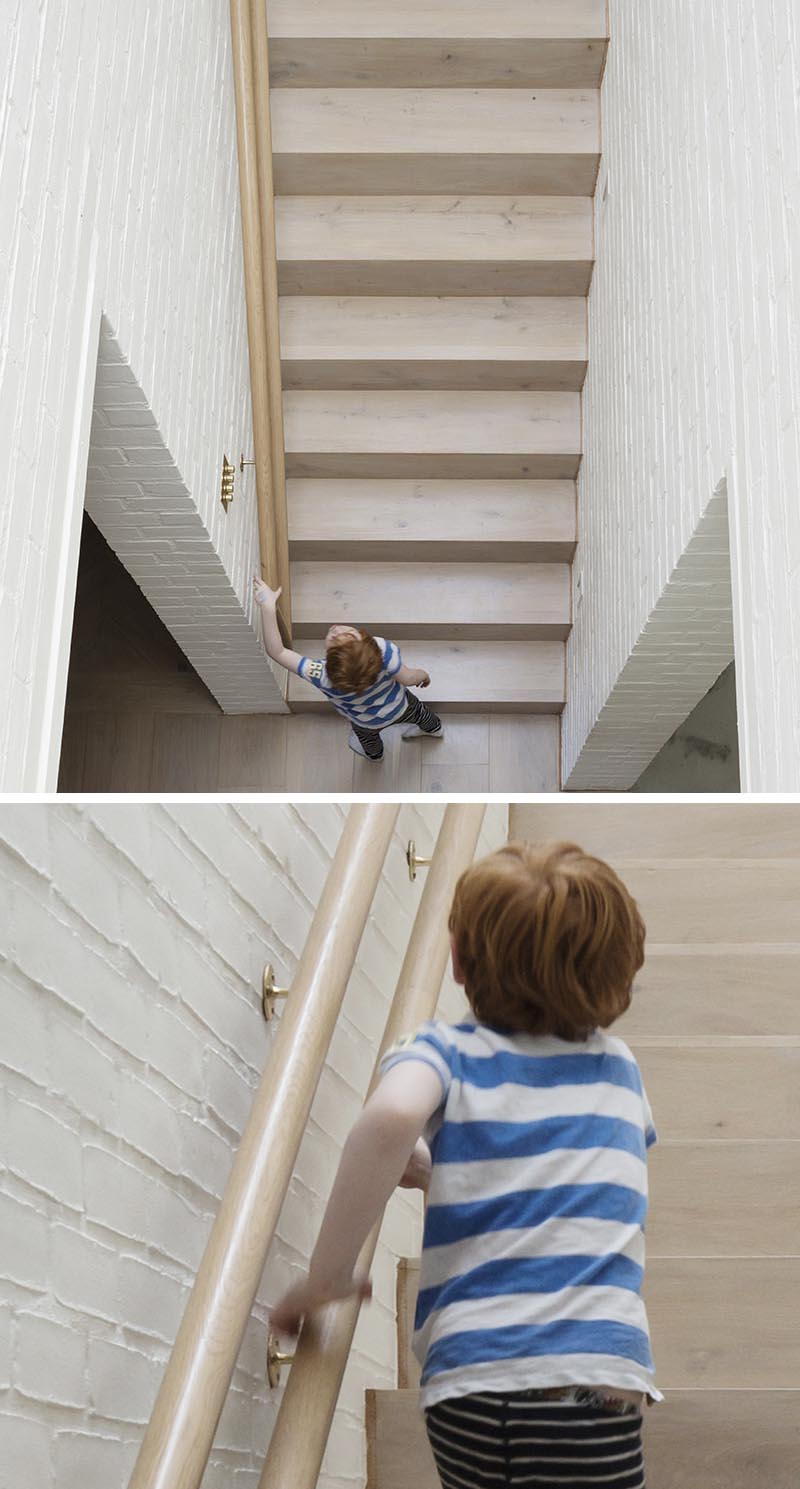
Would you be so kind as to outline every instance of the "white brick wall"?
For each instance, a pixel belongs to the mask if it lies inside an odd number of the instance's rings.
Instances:
[[[272,959],[281,981],[290,980],[342,826],[342,810],[336,805],[97,805],[83,807],[17,805],[0,808],[0,902],[5,908],[0,943],[3,1015],[0,1151],[0,1489],[101,1489],[125,1484],[272,1036],[260,1013],[258,991],[263,961]],[[254,1486],[278,1403],[263,1381],[267,1307],[307,1262],[344,1139],[363,1099],[421,887],[408,881],[403,844],[412,835],[425,853],[435,838],[441,807],[404,807],[324,1071],[204,1483],[208,1489]],[[322,1489],[349,1489],[364,1482],[364,1387],[394,1383],[394,1265],[418,1240],[419,1203],[403,1194],[392,1201],[374,1267],[375,1303],[362,1314],[320,1481]],[[490,806],[481,846],[487,852],[506,836],[506,808]],[[441,1003],[446,1017],[458,1014],[462,999],[450,984]]]
[[[3,66],[0,70],[0,431],[6,499],[0,506],[0,690],[6,702],[0,727],[0,786],[7,790],[54,788],[100,320],[103,311],[214,552],[219,555],[238,607],[237,637],[250,616],[249,578],[257,561],[253,472],[237,478],[237,496],[226,518],[219,501],[220,456],[251,452],[249,387],[228,8],[207,0],[164,6],[145,0],[123,7],[85,0],[64,5],[8,0],[2,5]],[[248,703],[281,707],[268,662],[262,659],[260,685]]]
[[[734,616],[743,790],[800,790],[800,521],[800,336],[800,20],[795,0],[678,0],[667,7],[652,0],[611,0],[611,45],[603,95],[604,166],[608,177],[607,201],[601,179],[597,208],[597,266],[590,301],[591,354],[584,403],[585,455],[579,488],[581,538],[575,572],[583,571],[583,599],[568,650],[568,706],[564,718],[563,779],[568,780],[710,498],[726,480],[731,518]],[[619,732],[620,744],[636,741],[632,722]]]
[[[727,501],[724,490],[711,499],[643,629],[587,739],[566,786],[570,790],[627,790],[636,784],[644,770],[706,694],[732,660],[734,652]]]

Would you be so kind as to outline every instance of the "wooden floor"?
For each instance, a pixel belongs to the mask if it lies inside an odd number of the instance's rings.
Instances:
[[[315,792],[345,794],[352,792],[495,792],[504,794],[557,791],[558,719],[550,717],[454,715],[445,719],[445,735],[441,740],[403,742],[398,728],[386,733],[384,761],[377,765],[354,755],[347,746],[348,726],[331,711],[331,716],[228,716],[206,713],[69,712],[66,721],[59,788],[60,792]]]
[[[530,793],[558,791],[559,719],[553,716],[446,714],[443,739],[402,742],[399,727],[386,732],[384,761],[377,765],[354,755],[348,747],[348,725],[336,714],[226,716],[100,534],[87,518],[82,541],[59,784],[59,792],[316,792],[465,792]]]

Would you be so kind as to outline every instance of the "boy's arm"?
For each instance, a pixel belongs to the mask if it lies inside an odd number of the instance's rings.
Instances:
[[[403,1176],[427,1121],[442,1102],[442,1082],[434,1069],[421,1061],[407,1060],[387,1072],[358,1119],[346,1142],[311,1262],[308,1279],[292,1288],[271,1312],[272,1326],[286,1333],[298,1333],[302,1316],[326,1303],[356,1294],[366,1298],[371,1292],[368,1278],[355,1276],[357,1260],[363,1244]]]
[[[416,669],[403,665],[395,675],[400,683],[405,686],[412,687],[416,686],[421,687],[427,687],[430,683],[430,675],[423,669]]]
[[[270,657],[291,672],[298,673],[303,657],[298,653],[284,646],[276,617],[276,605],[282,591],[280,587],[274,591],[255,575],[253,581],[256,602],[260,609],[262,632],[265,647]]]

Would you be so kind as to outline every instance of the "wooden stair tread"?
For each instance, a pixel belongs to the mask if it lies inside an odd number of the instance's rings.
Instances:
[[[571,561],[576,541],[576,511],[574,482],[490,481],[333,480],[293,479],[287,483],[290,553],[293,558],[351,558],[357,561],[397,557],[451,561],[489,558],[510,561]]]
[[[795,1489],[800,1461],[800,1393],[796,1390],[668,1390],[665,1402],[644,1411],[644,1439],[648,1489],[686,1489],[698,1483],[698,1465],[702,1463],[701,1480],[704,1489],[759,1489],[766,1483],[773,1489]],[[441,1489],[418,1405],[417,1390],[366,1391],[367,1459],[367,1489]]]
[[[323,6],[312,0],[270,0],[270,71],[272,86],[373,86],[384,84],[419,86],[584,86],[600,84],[607,43],[605,0],[527,0],[494,0],[489,7],[477,0],[445,0],[433,7],[424,0],[397,5],[394,0],[330,0]]]
[[[473,294],[477,293],[583,295],[589,291],[594,253],[591,197],[337,197],[279,197],[276,202],[276,230],[281,294]]]
[[[307,38],[343,38],[370,37],[392,39],[426,37],[432,39],[474,38],[587,39],[607,37],[606,0],[493,0],[489,6],[482,0],[438,0],[435,6],[428,0],[405,0],[401,6],[394,0],[311,0],[270,0],[270,40],[286,37]]]
[[[502,641],[418,639],[399,634],[391,636],[411,665],[424,665],[431,674],[431,686],[419,694],[433,706],[453,712],[560,713],[564,705],[564,644],[559,641],[530,641],[511,638]],[[292,674],[289,683],[288,701],[294,712],[316,712],[330,707],[328,701],[311,685]],[[302,651],[313,657],[324,657],[324,643],[320,635],[297,643]]]
[[[284,396],[287,474],[291,476],[466,477],[574,479],[580,462],[581,434],[579,394],[570,392],[462,392],[376,391],[363,392],[290,390]]]
[[[470,563],[301,562],[291,564],[294,632],[299,637],[320,635],[334,621],[352,622],[380,634],[453,639],[468,636],[484,639],[513,635],[535,639],[565,639],[570,625],[570,578],[568,566],[559,564]]]
[[[591,195],[599,166],[599,90],[590,89],[484,89],[388,88],[275,88],[271,98],[276,193],[357,192],[386,195],[398,192],[472,192]]]
[[[586,301],[577,297],[380,297],[286,296],[280,302],[281,349],[284,387],[400,387],[580,389],[585,376],[587,361]]]

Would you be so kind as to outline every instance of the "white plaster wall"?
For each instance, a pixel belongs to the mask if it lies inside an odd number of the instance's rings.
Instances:
[[[57,637],[70,628],[100,318],[103,312],[245,613],[250,614],[249,578],[257,560],[253,471],[237,481],[238,495],[226,518],[219,501],[220,457],[251,453],[249,386],[228,7],[206,0],[168,5],[146,0],[125,5],[91,0],[2,0],[0,84],[0,445],[3,451],[5,500],[0,505],[0,690],[6,702],[0,727],[0,784],[6,789],[43,789],[45,737],[60,730],[65,658]],[[281,698],[264,658],[264,686]]]
[[[257,997],[263,962],[272,959],[280,981],[290,981],[341,829],[344,814],[338,805],[7,805],[0,809],[0,943],[3,1021],[0,1097],[0,1489],[101,1489],[125,1485],[275,1028],[264,1024]],[[308,1260],[344,1139],[360,1108],[422,885],[408,880],[403,847],[411,835],[424,854],[434,841],[443,808],[404,806],[330,1051],[206,1474],[205,1489],[254,1488],[280,1396],[264,1386],[267,1309]],[[363,1389],[395,1383],[394,1273],[396,1256],[414,1252],[421,1214],[416,1197],[400,1193],[390,1204],[374,1268],[375,1300],[362,1314],[321,1477],[321,1489],[354,1489],[364,1483]],[[507,808],[491,805],[480,850],[498,847],[507,834]],[[444,1016],[456,1017],[463,1004],[451,983],[441,1002]]]
[[[610,0],[611,44],[603,94],[603,169],[597,197],[597,263],[590,301],[591,354],[584,400],[585,455],[579,486],[580,543],[575,566],[584,590],[568,649],[568,706],[564,716],[563,779],[569,781],[593,728],[713,493],[726,481],[732,528],[733,593],[743,790],[800,789],[800,560],[800,138],[800,14],[794,0],[681,0],[665,7],[652,0]],[[619,736],[620,747],[637,738],[633,720]]]

